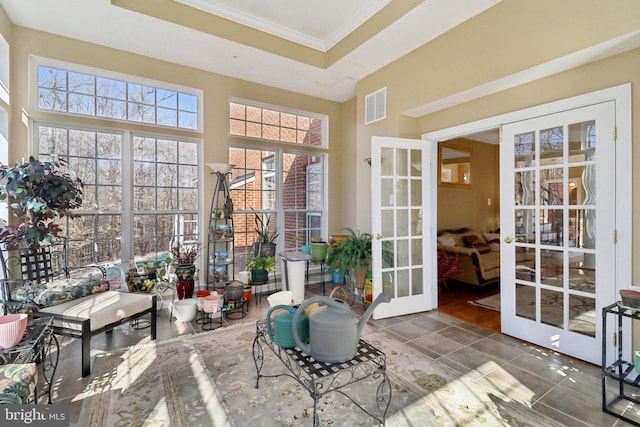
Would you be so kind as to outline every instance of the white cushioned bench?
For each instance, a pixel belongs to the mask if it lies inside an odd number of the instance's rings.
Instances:
[[[32,315],[39,316],[54,316],[54,333],[61,335],[82,339],[82,377],[90,375],[90,342],[93,335],[103,332],[111,333],[115,327],[126,322],[136,319],[149,313],[151,317],[150,331],[152,340],[156,340],[156,296],[148,294],[113,291],[107,291],[94,294],[49,307],[43,308]]]

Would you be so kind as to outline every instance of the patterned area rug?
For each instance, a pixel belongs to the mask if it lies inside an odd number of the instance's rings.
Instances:
[[[569,327],[571,331],[583,333],[595,337],[596,321],[595,299],[574,295],[569,298]],[[563,327],[563,296],[561,292],[547,290],[542,292],[540,312],[541,323],[559,327]],[[530,286],[522,286],[517,288],[516,299],[516,314],[520,317],[535,320],[536,316],[536,307],[534,297],[534,288]],[[500,312],[501,306],[500,293],[474,301],[467,301],[471,304]]]
[[[95,375],[86,390],[78,426],[97,426],[297,426],[313,424],[313,399],[299,384],[289,377],[261,378],[260,387],[256,389],[256,372],[252,354],[252,345],[255,334],[255,323],[246,323],[203,333],[135,346],[98,357],[94,366]],[[556,422],[509,398],[497,390],[491,390],[421,354],[400,342],[366,328],[364,339],[385,352],[388,372],[392,385],[392,398],[386,419],[388,426],[561,426]],[[376,422],[339,393],[329,393],[320,400],[318,407],[320,426],[371,426]],[[350,386],[346,393],[366,399],[375,399],[375,388],[365,380]],[[283,372],[282,366],[269,349],[265,349],[265,373]]]

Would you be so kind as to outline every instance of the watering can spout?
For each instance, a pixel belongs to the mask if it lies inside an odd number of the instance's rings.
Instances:
[[[365,312],[360,319],[358,323],[357,334],[358,338],[360,338],[362,330],[375,310],[378,305],[382,303],[387,303],[392,300],[385,294],[381,292],[376,298],[370,306]]]

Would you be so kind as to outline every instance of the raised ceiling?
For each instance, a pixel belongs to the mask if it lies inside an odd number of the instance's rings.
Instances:
[[[357,81],[494,5],[501,0],[267,0],[0,0],[0,4],[14,24],[221,74],[344,103],[354,96]]]
[[[288,0],[270,1],[242,0],[176,0],[176,1],[247,26],[266,32],[317,50],[325,52],[347,36],[386,6],[392,0],[335,0],[313,1]]]

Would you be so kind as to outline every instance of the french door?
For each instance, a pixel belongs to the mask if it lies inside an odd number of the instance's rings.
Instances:
[[[431,196],[431,181],[434,177],[430,167],[436,146],[425,141],[382,137],[372,137],[371,181],[372,185],[372,208],[373,298],[383,292],[392,299],[390,303],[379,305],[373,315],[376,319],[429,310],[433,308],[435,298],[431,284],[436,278],[432,264],[436,238],[431,233],[431,213],[435,211],[435,198]]]
[[[616,192],[615,102],[610,101],[504,125],[500,149],[501,185],[501,322],[503,333],[597,364],[601,361],[601,308],[616,300],[615,256]]]

